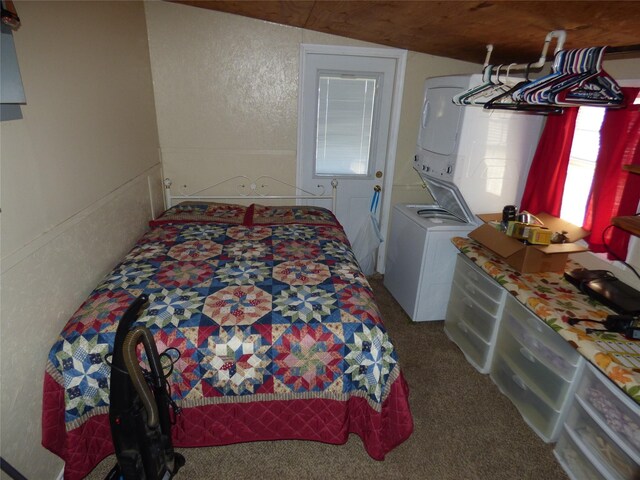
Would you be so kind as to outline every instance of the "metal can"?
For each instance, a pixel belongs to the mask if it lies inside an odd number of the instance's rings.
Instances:
[[[521,213],[517,215],[517,221],[520,222],[527,224],[530,224],[531,222],[531,215],[528,213]]]

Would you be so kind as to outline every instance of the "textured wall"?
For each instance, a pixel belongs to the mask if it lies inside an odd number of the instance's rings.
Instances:
[[[162,207],[157,134],[143,4],[134,2],[15,2],[23,25],[14,37],[28,104],[21,107],[22,118],[0,123],[2,173],[0,339],[0,455],[30,479],[56,479],[63,462],[41,446],[41,412],[42,382],[47,353],[65,323],[96,284],[128,250],[145,229],[153,201],[156,211]],[[148,176],[154,189],[149,195]]]
[[[140,2],[29,2],[15,4],[23,24],[14,36],[27,102],[22,108],[23,120],[2,123],[2,221],[11,227],[3,230],[2,257],[16,251],[46,231],[69,218],[86,206],[98,200],[158,162],[157,128],[149,122],[156,121],[143,7]],[[24,202],[27,191],[30,201]]]
[[[188,184],[191,191],[206,187],[218,179],[237,174],[270,174],[294,183],[297,134],[298,47],[301,37],[301,30],[232,15],[163,2],[150,2],[145,5],[146,10],[161,150],[165,174],[181,185]]]
[[[372,44],[223,13],[164,2],[149,2],[146,7],[160,142],[165,174],[175,179],[178,186],[187,184],[189,189],[197,190],[212,183],[214,179],[239,174],[269,174],[295,183],[297,140],[298,77],[300,43],[367,46]],[[400,138],[398,143],[393,196],[398,190],[403,201],[425,200],[425,193],[411,167],[422,98],[422,83],[427,76],[473,72],[479,69],[479,65],[412,52],[408,54],[402,109]],[[404,200],[412,195],[416,200]]]

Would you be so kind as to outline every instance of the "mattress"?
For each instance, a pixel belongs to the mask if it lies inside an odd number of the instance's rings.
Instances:
[[[82,478],[114,450],[108,421],[110,368],[107,358],[112,351],[117,323],[133,300],[144,292],[150,299],[136,323],[151,329],[159,351],[175,348],[181,353],[168,379],[172,398],[181,409],[171,433],[176,447],[212,446],[259,440],[302,439],[342,445],[351,433],[359,435],[368,454],[378,460],[411,435],[413,423],[408,400],[408,386],[400,370],[397,353],[382,322],[370,285],[360,269],[342,228],[330,211],[315,207],[278,207],[184,202],[150,223],[150,228],[125,258],[109,273],[68,321],[49,353],[44,380],[43,415],[43,445],[65,461],[65,479]]]

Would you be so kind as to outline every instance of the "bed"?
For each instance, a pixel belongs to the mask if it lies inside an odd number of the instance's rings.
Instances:
[[[120,264],[99,284],[66,325],[49,353],[44,380],[43,417],[43,445],[65,461],[65,479],[84,478],[101,460],[113,452],[108,419],[110,370],[105,358],[111,351],[118,321],[132,301],[143,292],[149,296],[149,304],[136,322],[151,329],[160,352],[172,346],[182,353],[168,379],[173,399],[182,410],[172,430],[175,447],[211,446],[259,440],[302,439],[342,445],[351,433],[359,435],[368,454],[377,461],[410,436],[413,426],[408,400],[408,387],[400,370],[397,354],[384,327],[369,284],[359,268],[342,228],[329,209],[305,206],[281,207],[186,201],[175,206],[150,223],[150,228]]]

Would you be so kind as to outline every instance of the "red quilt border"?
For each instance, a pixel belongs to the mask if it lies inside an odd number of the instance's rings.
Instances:
[[[198,447],[215,446],[254,441],[291,440],[307,440],[339,445],[345,443],[352,432],[360,437],[369,456],[376,460],[384,460],[385,455],[408,438],[413,431],[413,421],[408,401],[409,387],[402,374],[391,385],[388,398],[384,402],[380,414],[372,409],[364,398],[352,397],[346,402],[323,399],[309,399],[251,402],[239,404],[216,404],[184,409],[172,431],[173,440],[176,447]],[[110,431],[108,414],[95,415],[75,430],[66,431],[64,420],[64,390],[49,374],[45,372],[44,389],[47,393],[44,397],[42,445],[65,461],[64,480],[80,480],[105,458],[114,452]],[[300,424],[296,419],[301,421],[306,419],[306,423]],[[80,444],[84,444],[84,448],[76,448]]]

